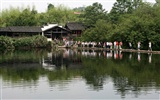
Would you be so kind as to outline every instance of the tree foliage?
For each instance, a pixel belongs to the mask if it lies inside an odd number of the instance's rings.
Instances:
[[[130,42],[132,43],[134,48],[137,48],[137,43],[141,41],[141,45],[142,49],[148,49],[148,42],[151,41],[153,46],[153,49],[156,50],[160,50],[160,45],[159,47],[160,40],[159,42],[160,34],[160,9],[160,5],[154,4],[156,5],[150,4],[152,3],[143,2],[140,0],[117,0],[117,1],[114,5],[110,13],[108,13],[106,17],[101,18],[101,17],[97,15],[95,18],[93,18],[95,24],[92,24],[90,28],[85,31],[82,37],[83,40],[92,41],[122,41],[125,47],[128,48],[128,42]],[[103,19],[103,23],[102,21],[99,21],[99,19]],[[85,22],[87,22],[87,18],[86,17]],[[107,14],[106,13],[103,12],[103,14]],[[83,13],[87,13],[87,11]]]
[[[37,12],[37,11],[34,10],[34,9],[30,11],[30,9],[24,9],[20,15],[16,18],[15,22],[15,26],[36,26],[37,24],[37,20],[35,16],[36,16]]]
[[[11,7],[8,11],[8,9],[2,10],[2,12],[0,14],[0,27],[13,26],[41,26],[47,23],[58,23],[62,25],[69,21],[78,21],[78,15],[76,15],[74,14],[74,10],[67,7],[63,5],[54,6],[53,4],[48,4],[47,10],[46,12],[38,13],[38,12],[33,5],[32,10],[30,7],[24,8],[15,8]]]
[[[96,21],[98,21],[100,19],[106,19],[106,14],[108,13],[104,10],[106,9],[103,9],[103,7],[100,3],[96,2],[97,3],[94,3],[90,6],[86,7],[82,15],[80,15],[80,17],[85,26],[89,28],[92,27],[94,27],[95,23],[96,25]]]
[[[24,9],[22,8],[23,9],[10,7],[9,11],[8,9],[3,10],[0,15],[1,22],[0,27],[10,26],[14,26],[16,21],[16,20],[20,14],[22,12],[20,11]]]

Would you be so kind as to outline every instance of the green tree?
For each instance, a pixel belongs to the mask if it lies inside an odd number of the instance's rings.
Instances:
[[[114,4],[110,12],[109,16],[110,20],[114,23],[117,23],[121,15],[128,13],[131,13],[136,9],[142,4],[142,0],[117,0]]]
[[[81,18],[83,23],[84,23],[85,26],[89,28],[90,27],[94,27],[94,25],[95,25],[97,20],[102,19],[106,19],[107,15],[107,11],[106,13],[105,8],[104,10],[102,5],[103,4],[101,4],[97,2],[95,3],[94,3],[91,5],[86,7],[82,15],[80,15],[80,19]]]
[[[67,7],[63,5],[59,5],[59,6],[53,8],[46,12],[48,13],[46,13],[47,21],[45,22],[52,23],[58,23],[64,25],[66,22],[71,21],[76,21],[78,16],[77,16],[73,13],[74,11]]]
[[[10,7],[10,9],[8,9],[2,10],[0,17],[1,21],[0,27],[13,26],[15,25],[16,20],[20,14],[22,9],[24,8],[21,8],[21,9],[17,7],[17,8]]]
[[[138,7],[142,2],[142,0],[117,0],[117,2],[115,2],[113,7],[112,8],[111,13],[120,13],[118,14],[127,13],[131,13],[133,10],[138,8]]]
[[[160,0],[155,0],[157,4],[158,3],[159,5],[160,1]]]
[[[47,9],[48,7],[47,11],[51,10],[49,9],[54,9],[54,5],[50,3],[49,2]]]
[[[159,38],[158,40],[159,34],[159,25],[158,21],[159,13],[158,15],[159,9],[158,11],[158,6],[153,7],[152,5],[143,3],[144,4],[139,7],[131,14],[126,14],[120,17],[119,20],[119,21],[115,30],[120,33],[121,37],[125,39],[123,42],[132,42],[134,47],[136,48],[137,46],[137,42],[140,41],[143,49],[148,49],[148,43],[150,40],[153,44],[154,45],[159,43]],[[158,47],[157,45],[156,48]]]
[[[98,42],[103,41],[110,41],[110,39],[112,35],[112,29],[113,31],[112,27],[112,24],[109,23],[108,24],[106,20],[98,20],[95,25],[95,27],[87,29],[84,33],[82,37],[84,39],[82,40],[89,41],[94,41]]]
[[[37,13],[37,11],[33,9],[32,8],[32,12],[28,7],[28,9],[24,9],[20,15],[18,15],[20,16],[16,18],[18,19],[15,20],[15,26],[36,26],[37,24],[37,20],[35,16]]]

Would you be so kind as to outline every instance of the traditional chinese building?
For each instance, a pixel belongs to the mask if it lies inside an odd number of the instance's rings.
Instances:
[[[62,26],[57,25],[59,24],[48,24],[47,26],[43,26],[42,29],[42,35],[47,37],[48,38],[48,42],[49,41],[56,39],[61,39],[65,37],[65,38],[70,36],[71,31],[67,29],[62,27]]]
[[[66,22],[65,28],[71,31],[71,35],[74,37],[78,37],[82,35],[82,33],[85,29],[82,23],[76,22],[68,22],[67,24]]]
[[[42,27],[34,26],[12,26],[0,28],[0,36],[3,36],[18,37],[30,36],[37,35],[42,35],[48,38],[48,42],[49,41],[56,39],[71,38],[72,36],[72,38],[76,37],[81,36],[81,35],[85,28],[84,27],[82,23],[74,22],[68,22],[70,23],[66,23],[65,27],[60,26],[57,24],[49,24]]]
[[[11,27],[6,27],[0,28],[0,36],[4,36],[17,37],[29,36],[38,35],[42,35],[42,32],[41,27],[33,26],[9,26]]]

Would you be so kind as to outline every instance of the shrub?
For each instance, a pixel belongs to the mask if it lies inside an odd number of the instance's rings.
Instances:
[[[31,37],[26,37],[14,39],[14,46],[17,48],[31,48],[46,47],[48,43],[48,42],[46,37],[38,35]]]
[[[33,46],[34,47],[47,47],[48,42],[46,37],[39,35],[35,36],[32,37],[33,42],[32,40]]]
[[[35,48],[42,47],[46,47],[48,46],[48,42],[46,37],[38,35],[37,36],[29,37],[14,38],[12,38],[4,36],[0,36],[0,49],[3,50],[9,49],[20,48]]]
[[[13,42],[12,38],[4,36],[0,36],[0,50],[13,49],[14,49]]]
[[[22,38],[18,38],[14,39],[14,44],[15,48],[25,48],[32,47],[33,43],[32,37],[24,37]]]

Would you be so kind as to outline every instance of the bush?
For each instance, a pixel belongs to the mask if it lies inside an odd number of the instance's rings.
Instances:
[[[26,37],[15,39],[14,40],[14,46],[17,48],[34,48],[43,47],[47,47],[48,42],[46,37],[38,35],[31,37]]]
[[[32,47],[33,43],[33,39],[32,41],[31,37],[23,37],[25,38],[20,38],[14,39],[14,44],[15,48],[21,48]]]
[[[33,42],[32,40],[33,46],[34,47],[47,47],[48,42],[46,37],[39,35],[35,36],[32,37]]]
[[[20,48],[33,48],[46,47],[48,46],[48,42],[46,37],[38,35],[37,36],[29,37],[16,38],[12,38],[4,36],[0,36],[0,49],[3,50],[9,49]]]
[[[0,50],[13,49],[14,49],[13,42],[12,38],[4,36],[0,36]]]

